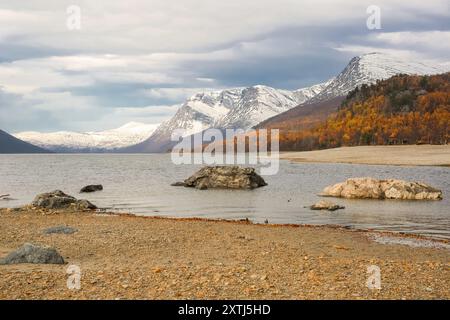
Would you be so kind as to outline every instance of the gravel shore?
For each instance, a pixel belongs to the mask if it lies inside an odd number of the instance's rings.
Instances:
[[[76,212],[48,212],[29,209],[19,212],[3,209],[0,213],[0,258],[27,242],[52,246],[58,250],[66,261],[66,265],[0,265],[0,299],[450,299],[450,252],[448,248],[428,248],[383,244],[373,241],[373,233],[329,227],[258,225],[247,222],[210,221],[195,219],[170,219]],[[67,286],[67,265],[77,265],[81,270],[81,290],[70,290]],[[367,267],[377,265],[381,271],[381,289],[369,289],[366,284],[368,276]],[[79,231],[69,234],[45,234],[44,229],[62,225],[73,227]]]

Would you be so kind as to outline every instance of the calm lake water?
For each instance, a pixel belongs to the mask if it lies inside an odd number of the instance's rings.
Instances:
[[[148,155],[63,155],[56,155],[0,155],[0,194],[10,194],[14,201],[0,201],[0,207],[16,207],[31,202],[36,194],[59,189],[76,197],[88,199],[98,206],[110,210],[155,216],[224,218],[231,219],[248,218],[256,222],[262,222],[267,219],[272,223],[317,224],[343,225],[358,228],[369,228],[422,234],[430,236],[450,239],[450,169],[443,167],[410,167],[369,165],[328,164],[295,164],[282,160],[278,175],[264,177],[269,185],[252,191],[230,190],[198,190],[180,187],[171,187],[170,183],[184,179],[197,170],[200,166],[182,165],[173,165],[168,154]],[[378,178],[396,178],[415,181],[423,181],[443,190],[445,200],[439,201],[354,200],[332,199],[337,203],[344,205],[346,209],[333,212],[312,211],[303,207],[313,204],[321,198],[316,195],[328,185],[340,182],[348,178],[367,176]],[[79,195],[78,190],[86,184],[103,184],[104,190],[96,193]]]

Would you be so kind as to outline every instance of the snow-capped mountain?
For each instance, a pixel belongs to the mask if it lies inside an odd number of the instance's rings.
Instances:
[[[371,84],[379,80],[386,79],[399,73],[408,74],[436,74],[449,71],[450,65],[433,66],[420,62],[409,61],[386,54],[378,53],[372,53],[353,58],[340,74],[326,82],[294,91],[280,90],[261,85],[244,88],[237,88],[197,93],[185,101],[173,117],[160,125],[147,125],[139,123],[130,123],[117,129],[98,132],[75,133],[71,132],[40,133],[36,132],[24,132],[14,135],[18,138],[38,146],[57,151],[103,151],[114,150],[120,152],[163,152],[169,150],[173,144],[171,140],[172,132],[176,129],[184,129],[186,136],[198,133],[208,128],[224,129],[229,128],[236,128],[249,129],[270,118],[283,113],[299,105],[322,102],[338,97],[344,96],[350,91],[363,84]]]
[[[199,132],[208,128],[216,128],[220,129],[231,128],[237,128],[248,129],[269,118],[286,111],[306,101],[321,91],[329,82],[293,91],[279,90],[266,86],[260,85],[243,88],[236,88],[219,91],[203,92],[194,95],[185,102],[171,119],[161,124],[148,140],[135,147],[133,151],[157,152],[164,151],[170,141],[172,132],[176,129],[185,129],[185,137]]]
[[[307,102],[316,102],[328,100],[339,96],[343,96],[355,88],[364,84],[372,84],[379,80],[387,79],[397,74],[409,74],[426,75],[442,73],[448,71],[448,67],[433,65],[429,65],[421,62],[409,61],[392,55],[381,53],[371,53],[358,56],[353,58],[341,73],[330,82],[328,86]]]
[[[286,111],[309,99],[310,96],[313,96],[315,91],[320,91],[317,86],[315,89],[307,88],[294,91],[279,90],[266,86],[259,85],[251,87],[245,88],[240,92],[240,96],[235,105],[223,116],[218,118],[212,127],[219,128],[237,128],[248,129],[268,118]]]
[[[159,124],[147,124],[136,122],[130,122],[118,128],[104,131],[79,133],[79,132],[60,131],[51,133],[29,132],[22,132],[14,134],[15,137],[22,140],[37,146],[45,148],[49,150],[60,152],[74,152],[105,151],[112,150],[123,147],[136,144],[148,138],[155,130]]]
[[[238,88],[219,91],[199,93],[188,99],[171,119],[163,123],[153,134],[150,138],[128,150],[135,152],[154,152],[167,151],[171,147],[170,138],[173,131],[180,128],[185,130],[185,135],[192,135],[208,128],[237,128],[248,129],[272,117],[285,112],[301,104],[317,103],[346,95],[350,91],[363,84],[371,84],[379,80],[386,79],[397,74],[436,74],[448,71],[447,67],[430,65],[420,62],[409,61],[383,53],[370,53],[353,58],[340,74],[326,82],[309,87],[293,91],[280,90],[261,85],[244,88]]]

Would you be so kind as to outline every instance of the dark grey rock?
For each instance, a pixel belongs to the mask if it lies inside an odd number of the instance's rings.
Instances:
[[[94,210],[98,208],[93,204],[87,200],[81,199],[83,200],[77,200],[77,201],[74,206],[76,208],[74,209],[83,210]]]
[[[9,201],[15,200],[17,199],[11,198],[9,194],[3,194],[5,195],[0,195],[0,200]]]
[[[176,183],[172,183],[171,186],[185,186],[185,183],[183,182],[174,182]]]
[[[25,243],[23,246],[12,252],[2,259],[0,259],[0,265],[13,264],[27,263],[38,264],[65,264],[63,257],[58,253],[56,249],[49,247],[31,244],[32,243]]]
[[[71,234],[77,232],[78,230],[69,226],[60,225],[62,226],[57,226],[48,228],[44,230],[44,233],[47,234]]]
[[[183,182],[185,187],[193,187],[201,190],[213,188],[234,189],[252,189],[268,185],[263,178],[256,173],[254,168],[245,168],[237,166],[205,166]]]
[[[80,193],[87,193],[99,191],[103,190],[103,186],[101,185],[90,185],[83,187],[80,191]]]
[[[54,192],[40,194],[36,196],[32,203],[32,206],[49,209],[66,209],[83,210],[87,210],[96,209],[96,206],[86,200],[79,200],[74,197],[70,196],[59,190],[53,191]]]

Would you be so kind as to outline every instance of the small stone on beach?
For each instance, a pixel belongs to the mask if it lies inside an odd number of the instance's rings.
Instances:
[[[47,234],[72,234],[78,231],[77,229],[68,226],[60,225],[62,226],[57,226],[48,228],[44,230],[44,233]]]

